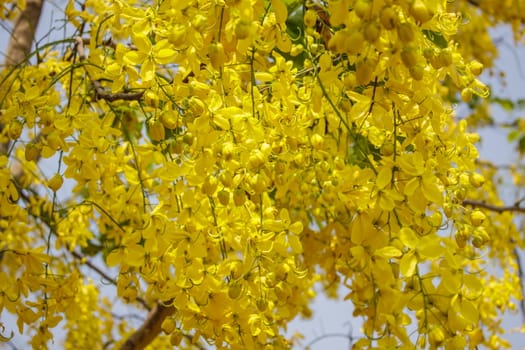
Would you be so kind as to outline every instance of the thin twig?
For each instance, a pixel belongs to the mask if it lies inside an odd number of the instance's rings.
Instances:
[[[309,348],[316,343],[328,338],[345,338],[349,340],[352,344],[353,338],[350,334],[340,333],[328,333],[322,335],[315,338],[311,341],[305,346],[305,350]]]
[[[525,164],[493,164],[492,162],[485,160],[478,159],[475,162],[477,165],[497,170],[513,170],[518,169],[522,170],[525,169]]]
[[[520,283],[520,286],[522,297],[520,300],[520,308],[524,322],[525,322],[525,290],[523,278],[524,278],[523,269],[519,252],[517,248],[516,247],[513,251],[515,256],[516,262],[518,266],[518,275]]]
[[[467,200],[463,200],[462,204],[465,206],[469,206],[486,209],[491,211],[500,213],[507,212],[512,212],[525,213],[525,208],[521,207],[520,206],[520,202],[518,202],[511,206],[497,206],[485,203],[486,202],[470,200],[466,199]]]
[[[104,279],[111,283],[111,284],[116,285],[117,283],[115,280],[104,271],[85,258],[84,256],[79,253],[75,251],[70,252],[76,259],[81,260],[83,264],[87,266],[98,274]],[[151,308],[145,300],[141,297],[137,296],[136,301],[140,303],[146,310],[151,311]]]

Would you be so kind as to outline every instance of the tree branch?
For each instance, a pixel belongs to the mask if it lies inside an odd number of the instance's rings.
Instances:
[[[520,256],[519,254],[520,254],[517,248],[516,247],[513,251],[516,261],[518,268],[518,275],[520,282],[520,287],[522,295],[525,295],[524,282],[523,280],[524,278],[523,268]],[[519,301],[521,313],[522,313],[523,320],[525,321],[525,299],[523,298],[522,297],[520,301]]]
[[[462,204],[465,206],[470,206],[484,209],[500,213],[507,212],[514,212],[525,213],[525,208],[521,207],[520,206],[520,202],[518,202],[511,206],[497,206],[485,203],[486,202],[470,200],[466,199],[468,200],[463,200]]]
[[[175,308],[172,306],[164,306],[158,303],[153,308],[144,322],[124,343],[120,348],[120,350],[139,350],[143,349],[155,339],[161,331],[161,325],[165,318],[171,315],[175,312]]]
[[[132,101],[139,100],[143,97],[144,91],[135,92],[131,93],[126,92],[112,93],[106,92],[99,80],[92,80],[95,90],[97,99],[98,98],[111,102],[118,100]],[[86,55],[84,47],[84,43],[86,40],[76,36],[75,41],[75,47],[81,61],[86,59]]]
[[[29,55],[41,15],[43,3],[43,0],[27,0],[26,7],[20,15],[17,20],[10,38],[9,44],[7,50],[5,64],[8,65],[16,65],[22,63],[26,58]]]
[[[304,348],[304,349],[308,349],[315,344],[329,338],[344,338],[348,339],[350,344],[349,344],[351,349],[352,345],[352,344],[354,340],[354,339],[351,334],[339,333],[328,333],[319,336],[315,338],[307,344]]]
[[[115,93],[109,93],[105,91],[100,82],[97,80],[92,82],[95,88],[97,98],[105,100],[111,102],[118,100],[133,101],[140,100],[145,92],[141,91],[132,93],[123,92]]]

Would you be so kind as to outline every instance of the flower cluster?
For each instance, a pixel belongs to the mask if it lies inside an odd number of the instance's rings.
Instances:
[[[511,307],[520,279],[499,280],[484,270],[484,249],[506,266],[510,277],[517,268],[505,253],[522,243],[508,215],[489,220],[488,214],[465,203],[482,189],[497,199],[494,190],[476,170],[477,136],[468,132],[466,122],[455,120],[450,96],[459,93],[464,100],[489,94],[477,77],[492,60],[490,43],[464,43],[477,35],[476,19],[463,26],[459,10],[446,1],[336,0],[300,3],[278,0],[217,0],[87,1],[81,8],[69,1],[64,15],[81,36],[62,40],[41,51],[37,64],[4,68],[0,73],[0,141],[11,146],[0,158],[0,257],[4,286],[0,296],[0,311],[17,314],[19,331],[34,326],[32,346],[44,348],[52,337],[51,331],[64,317],[68,331],[66,346],[96,347],[111,341],[123,345],[127,339],[112,339],[116,327],[123,338],[131,333],[127,325],[111,318],[111,305],[84,275],[93,270],[112,284],[116,300],[148,308],[157,303],[172,311],[161,320],[162,335],[154,343],[163,346],[206,341],[220,348],[289,348],[293,344],[282,335],[287,323],[299,315],[309,317],[315,282],[320,281],[330,296],[347,287],[346,299],[364,321],[358,347],[422,346],[456,348],[501,345],[495,314]],[[481,9],[494,18],[508,18],[503,9],[480,2]],[[53,166],[53,174],[46,177],[37,164],[42,158]],[[411,322],[419,335],[416,340],[406,329]],[[15,177],[13,166],[22,170]]]

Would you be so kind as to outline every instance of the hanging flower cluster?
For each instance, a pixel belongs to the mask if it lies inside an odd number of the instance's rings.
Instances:
[[[456,349],[481,345],[497,349],[503,342],[496,315],[514,306],[513,299],[521,298],[517,268],[508,255],[523,242],[507,213],[495,215],[467,204],[466,199],[482,199],[481,191],[497,201],[494,186],[476,171],[477,135],[468,132],[466,122],[455,120],[449,97],[458,93],[466,102],[474,96],[486,97],[489,91],[477,78],[484,65],[492,65],[491,41],[471,42],[487,19],[510,18],[504,7],[481,1],[479,7],[488,14],[464,26],[460,11],[468,6],[443,1],[336,0],[300,3],[280,0],[212,0],[116,1],[90,0],[80,7],[70,0],[64,10],[68,22],[75,26],[75,35],[40,50],[36,64],[3,68],[0,75],[0,142],[10,144],[7,153],[0,156],[0,257],[1,271],[0,313],[15,313],[20,334],[31,326],[33,347],[49,347],[53,328],[64,321],[68,330],[65,347],[123,346],[132,332],[129,324],[111,317],[111,306],[84,273],[98,264],[106,267],[103,272],[121,302],[149,308],[157,303],[164,310],[157,347],[206,341],[222,349],[290,348],[293,344],[282,335],[287,323],[299,315],[309,317],[314,284],[319,281],[332,296],[343,286],[355,315],[363,318],[362,336],[355,344],[358,348],[423,347]],[[500,260],[506,268],[503,280],[486,271],[486,255]],[[52,175],[44,176],[38,161],[52,164]]]

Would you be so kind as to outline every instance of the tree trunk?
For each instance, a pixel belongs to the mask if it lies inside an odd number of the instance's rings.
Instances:
[[[32,44],[34,40],[36,32],[41,15],[44,0],[27,0],[25,8],[16,21],[10,40],[7,50],[5,64],[8,65],[16,65],[23,62],[31,51]]]
[[[31,51],[32,43],[33,43],[41,14],[44,0],[27,0],[25,8],[17,19],[8,44],[4,65],[4,67],[21,64],[27,57]],[[10,143],[8,142],[0,143],[0,155],[6,154],[8,151]],[[0,122],[0,134],[5,126]]]

